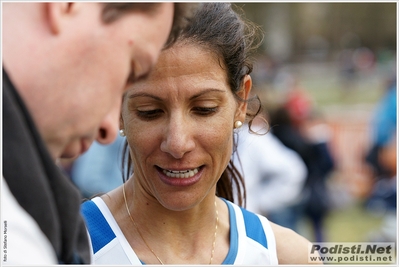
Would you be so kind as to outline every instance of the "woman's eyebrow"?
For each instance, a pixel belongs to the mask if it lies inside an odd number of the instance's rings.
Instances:
[[[156,96],[148,93],[142,92],[138,93],[136,93],[129,95],[129,99],[132,99],[136,97],[149,97],[154,99],[158,101],[160,101],[163,99],[161,98]]]
[[[131,99],[138,97],[149,97],[154,99],[158,101],[162,101],[163,99],[157,96],[144,92],[140,92],[136,93],[130,94],[128,98]],[[190,100],[192,100],[201,96],[205,94],[213,92],[220,93],[226,93],[226,91],[218,89],[211,88],[202,91],[190,97]]]
[[[198,93],[199,94],[196,94],[191,97],[190,96],[190,100],[192,100],[201,96],[208,93],[213,92],[222,93],[226,93],[226,91],[224,90],[217,89],[211,88],[209,89],[207,89]]]

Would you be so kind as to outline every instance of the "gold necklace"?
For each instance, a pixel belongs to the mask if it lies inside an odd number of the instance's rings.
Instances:
[[[135,227],[141,238],[147,247],[157,259],[161,265],[165,265],[164,264],[162,261],[151,248],[145,240],[140,231],[136,223],[131,215],[130,211],[128,207],[127,202],[125,191],[125,183],[123,183],[123,188],[122,186],[124,200],[127,212],[131,221],[132,221]],[[209,264],[212,264],[212,260],[213,260],[217,234],[218,224],[219,219],[218,216],[218,212],[216,200],[215,199],[214,206],[215,204],[216,220],[216,224],[215,228],[214,239],[212,244],[212,248],[210,260]]]

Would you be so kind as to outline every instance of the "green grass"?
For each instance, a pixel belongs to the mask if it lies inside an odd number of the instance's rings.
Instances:
[[[378,228],[380,226],[382,219],[371,214],[363,209],[360,203],[357,203],[344,209],[334,210],[330,213],[326,221],[325,228],[326,226],[326,237],[329,242],[367,242],[367,234],[374,229]]]
[[[369,232],[379,227],[382,221],[382,217],[377,217],[366,211],[362,207],[360,203],[356,203],[339,209],[332,210],[327,217],[325,221],[325,238],[324,242],[367,242],[367,236]],[[303,219],[300,225],[300,233],[312,242],[314,242],[314,238],[312,232],[308,219]]]
[[[316,102],[319,106],[340,105],[347,106],[345,105],[368,104],[372,104],[377,102],[381,98],[383,91],[383,87],[375,83],[366,84],[358,83],[352,88],[344,88],[338,83],[334,83],[326,84],[322,87],[318,84],[322,81],[313,81],[305,86],[306,90],[310,93]]]
[[[379,228],[382,222],[382,217],[375,216],[365,210],[360,203],[355,203],[344,208],[334,210],[330,213],[325,222],[325,240],[322,242],[349,242],[353,243],[368,242],[372,242],[367,239],[370,232]],[[315,242],[311,233],[311,229],[308,221],[303,219],[300,230],[300,233],[307,238],[311,242]],[[371,265],[375,266],[378,265],[390,265],[386,262],[379,262],[378,261],[360,264],[355,264],[360,266]],[[341,264],[335,263],[332,265],[339,265]],[[397,262],[396,253],[394,256]],[[349,264],[341,263],[345,266]]]

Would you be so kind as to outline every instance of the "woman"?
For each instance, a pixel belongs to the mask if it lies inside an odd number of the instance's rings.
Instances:
[[[249,53],[254,47],[255,28],[241,20],[228,3],[206,3],[193,19],[191,26],[184,30],[176,43],[171,47],[163,51],[155,68],[147,80],[138,82],[128,91],[123,100],[121,119],[122,134],[126,136],[130,154],[131,165],[134,169],[129,179],[120,187],[102,196],[84,203],[82,207],[93,245],[94,259],[95,264],[248,264],[307,263],[307,249],[308,241],[291,231],[268,222],[266,218],[249,212],[234,203],[234,191],[238,193],[238,205],[243,204],[244,185],[243,180],[230,160],[234,145],[234,131],[242,125],[246,118],[248,98],[252,84],[250,73],[253,67],[249,60]]]

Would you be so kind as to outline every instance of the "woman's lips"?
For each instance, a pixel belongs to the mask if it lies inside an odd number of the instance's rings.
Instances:
[[[164,168],[157,167],[160,179],[166,184],[173,186],[189,186],[199,181],[201,176],[202,176],[203,166],[200,167],[192,168],[176,170],[170,169],[162,169]]]

